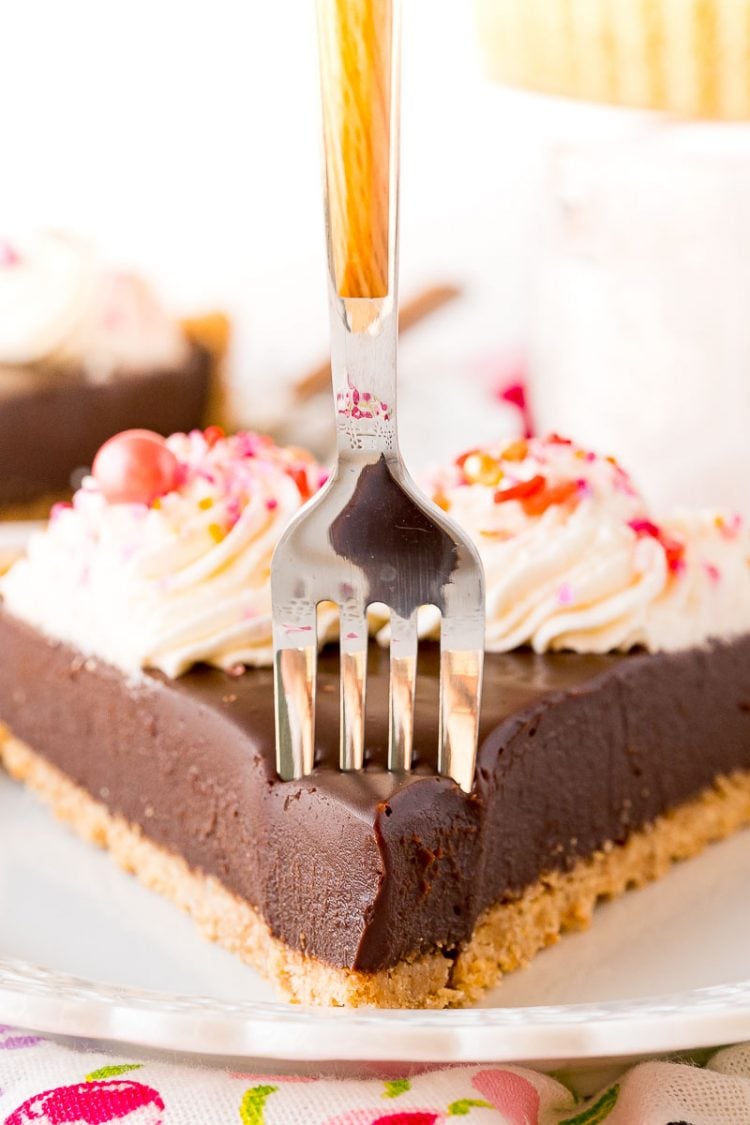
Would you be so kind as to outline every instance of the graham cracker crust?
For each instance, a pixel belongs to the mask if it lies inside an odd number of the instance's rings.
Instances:
[[[182,859],[149,841],[138,828],[112,813],[30,748],[0,727],[0,762],[11,776],[27,785],[82,838],[107,849],[122,868],[190,914],[206,939],[218,942],[273,982],[287,1000],[311,1005],[433,1009],[468,1005],[497,983],[504,974],[526,965],[541,949],[556,942],[564,931],[587,928],[599,898],[610,898],[663,876],[673,862],[695,856],[709,843],[725,838],[750,821],[750,770],[719,778],[699,795],[631,835],[624,845],[610,844],[566,873],[550,872],[526,890],[517,900],[492,906],[480,918],[468,943],[461,951],[437,951],[374,973],[340,969],[302,955],[274,937],[260,915],[247,903],[226,890],[216,879],[190,869]]]

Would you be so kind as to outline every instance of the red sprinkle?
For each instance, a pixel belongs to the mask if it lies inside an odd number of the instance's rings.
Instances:
[[[307,500],[312,494],[309,481],[307,466],[302,464],[288,466],[287,470],[288,474],[297,486],[303,500]]]
[[[464,465],[468,458],[481,451],[477,448],[473,448],[458,456],[455,460],[456,468],[463,469]]]
[[[685,561],[685,544],[667,534],[663,529],[648,519],[636,519],[629,522],[628,526],[640,537],[651,537],[658,541],[664,549],[668,566],[671,572],[678,573],[684,569]]]
[[[522,502],[526,514],[532,516],[543,514],[550,506],[564,503],[579,493],[578,481],[567,481],[554,486],[545,488],[526,498]]]
[[[213,448],[219,441],[224,439],[226,436],[224,429],[218,425],[211,425],[206,428],[203,433],[206,442],[209,448]]]
[[[494,495],[494,502],[500,503],[512,500],[525,500],[529,497],[538,493],[545,489],[547,483],[545,477],[541,475],[536,475],[526,481],[521,481],[516,484],[506,488],[497,490]]]
[[[274,510],[278,508],[278,500],[274,498],[270,498],[266,500],[266,508],[270,511]]]
[[[519,411],[523,428],[523,436],[528,439],[534,436],[535,429],[533,417],[530,406],[526,384],[522,378],[518,377],[507,384],[497,389],[496,394],[499,400],[515,407]]]

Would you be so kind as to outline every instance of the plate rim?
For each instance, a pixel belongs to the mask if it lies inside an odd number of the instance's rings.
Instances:
[[[3,1022],[48,1034],[70,1036],[194,1055],[265,1059],[289,1062],[495,1062],[586,1061],[716,1047],[750,1037],[750,979],[661,995],[605,1002],[523,1007],[431,1010],[336,1009],[310,1008],[272,1001],[225,1001],[208,997],[173,994],[91,981],[13,958],[0,958],[0,1016]]]

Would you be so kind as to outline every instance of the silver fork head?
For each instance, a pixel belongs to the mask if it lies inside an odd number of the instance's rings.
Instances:
[[[290,524],[276,549],[272,570],[275,662],[277,766],[282,779],[301,777],[313,768],[315,743],[316,607],[323,601],[339,606],[341,665],[340,769],[360,769],[364,764],[367,632],[367,609],[374,603],[383,603],[391,610],[391,644],[388,763],[391,770],[410,770],[412,761],[417,660],[417,609],[432,604],[441,611],[440,733],[436,756],[437,771],[453,778],[467,791],[472,785],[477,741],[484,644],[484,584],[481,564],[470,540],[415,487],[397,456],[372,451],[343,461],[327,486]]]
[[[278,771],[285,780],[301,776],[313,769],[315,748],[316,608],[326,600],[339,606],[341,665],[340,768],[359,770],[364,762],[368,606],[383,602],[391,612],[388,763],[391,770],[409,770],[412,758],[417,659],[417,611],[421,605],[434,605],[441,611],[440,732],[436,758],[438,768],[468,790],[474,774],[484,647],[484,581],[480,560],[468,537],[417,489],[401,463],[396,434],[398,127],[398,0],[318,0],[323,104],[332,372],[339,458],[332,479],[289,526],[277,546],[271,569]]]

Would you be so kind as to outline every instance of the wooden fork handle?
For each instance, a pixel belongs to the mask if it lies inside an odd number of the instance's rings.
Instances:
[[[391,163],[393,156],[392,134],[394,26],[394,0],[318,0],[318,17],[323,113],[325,168],[330,266],[336,294],[342,298],[382,298],[388,296],[391,271]]]

